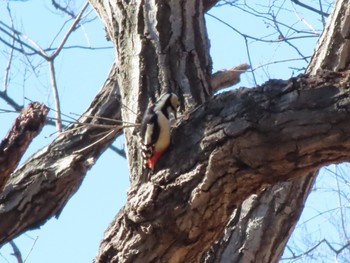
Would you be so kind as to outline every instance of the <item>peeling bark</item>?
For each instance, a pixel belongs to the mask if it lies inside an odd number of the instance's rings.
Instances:
[[[33,138],[39,134],[43,127],[49,110],[45,105],[34,102],[28,105],[21,113],[16,119],[11,129],[6,136],[0,143],[0,192],[10,175],[16,168],[21,158],[31,142]]]

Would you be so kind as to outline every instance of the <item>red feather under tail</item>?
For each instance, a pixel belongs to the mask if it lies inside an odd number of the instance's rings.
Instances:
[[[153,170],[156,163],[160,157],[163,153],[163,151],[155,151],[152,156],[151,158],[147,159],[147,164],[148,168]]]

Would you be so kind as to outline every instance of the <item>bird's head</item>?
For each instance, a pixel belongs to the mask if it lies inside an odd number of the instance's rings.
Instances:
[[[155,111],[162,111],[162,112],[169,120],[174,119],[176,119],[176,114],[179,107],[179,99],[177,95],[173,93],[164,93],[157,102],[155,106]]]

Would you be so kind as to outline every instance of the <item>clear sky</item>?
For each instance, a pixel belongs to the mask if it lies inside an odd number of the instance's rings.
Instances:
[[[119,210],[124,204],[129,183],[128,170],[126,161],[108,149],[88,173],[81,187],[68,203],[58,219],[52,218],[39,230],[29,231],[15,240],[24,258],[29,254],[26,263],[39,263],[43,262],[58,263],[70,263],[91,262],[96,254],[105,229]],[[260,68],[254,72],[258,85],[270,78],[288,78],[303,72],[297,70],[306,66],[306,61],[298,60],[275,64],[275,61],[296,59],[300,57],[299,52],[306,56],[311,56],[317,38],[305,38],[291,44],[279,43],[268,41],[264,43],[250,38],[244,39],[237,31],[266,40],[278,40],[279,36],[271,32],[272,22],[261,22],[260,18],[250,16],[245,12],[225,6],[212,9],[207,17],[207,23],[211,45],[211,52],[213,59],[213,71],[234,66],[241,63],[249,63],[246,45],[248,43],[253,68]],[[113,49],[90,50],[74,48],[64,50],[55,63],[58,83],[63,112],[67,114],[73,113],[80,114],[87,108],[92,99],[102,86],[114,59]],[[11,1],[10,5],[15,27],[28,36],[44,48],[49,46],[67,19],[52,8],[51,1],[36,1]],[[29,57],[33,64],[37,66],[35,72],[29,67],[25,68],[20,62],[24,58],[16,54],[11,75],[11,80],[8,88],[10,96],[14,97],[19,104],[28,104],[24,97],[42,102],[53,108],[53,96],[51,91],[46,62],[41,58]],[[97,18],[77,30],[69,39],[67,46],[80,45],[98,47],[111,47],[111,43],[106,42],[104,28]],[[319,18],[297,7],[288,6],[292,11],[294,7],[296,12],[286,12],[280,17],[287,25],[320,32],[322,25]],[[25,155],[24,160],[40,148],[50,143],[55,135],[49,136],[55,131],[54,127],[46,127],[41,134],[32,144]],[[0,138],[3,138],[17,114],[0,113]],[[0,262],[16,262],[11,253],[11,248],[7,245],[0,250]],[[0,1],[0,20],[10,25],[9,15],[6,8],[7,1]],[[245,73],[239,86],[255,87],[255,81],[252,73]],[[325,200],[321,207],[309,211],[301,221],[302,223],[328,205]],[[9,53],[1,52],[0,57],[0,72],[4,72]],[[69,21],[53,43],[53,48],[57,45],[73,21]],[[320,205],[319,197],[310,199],[306,207]],[[123,139],[119,138],[113,145],[123,148]],[[75,10],[79,10],[84,2],[75,0]],[[0,99],[0,109],[10,109],[4,101]],[[213,17],[214,15],[236,28],[233,29]],[[292,31],[284,29],[285,34],[293,35]],[[1,73],[0,82],[2,87],[4,80]],[[94,10],[87,18],[94,18]],[[291,45],[298,45],[298,51]],[[270,63],[267,67],[259,67]],[[1,51],[4,45],[0,43]],[[309,18],[305,21],[305,15]]]

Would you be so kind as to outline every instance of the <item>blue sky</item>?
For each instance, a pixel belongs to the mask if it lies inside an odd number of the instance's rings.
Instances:
[[[91,262],[96,254],[105,229],[125,202],[129,182],[127,161],[108,149],[88,173],[81,187],[68,203],[57,220],[53,218],[43,225],[40,230],[29,231],[15,240],[22,253],[24,258],[29,254],[27,263],[35,262],[68,263]],[[82,113],[102,86],[114,59],[113,48],[100,50],[72,49],[64,50],[55,62],[62,109],[65,114]],[[57,13],[48,1],[15,1],[10,3],[16,27],[44,48],[49,46],[66,19]],[[283,63],[272,63],[278,60],[296,59],[300,56],[291,46],[284,43],[261,42],[247,38],[253,69],[272,62],[269,66],[262,67],[255,71],[255,77],[259,85],[270,78],[280,78],[285,79],[300,73],[295,69],[305,67],[306,62],[302,60]],[[9,95],[14,97],[21,104],[28,104],[24,97],[42,102],[53,108],[53,98],[50,86],[46,62],[37,58],[31,58],[38,67],[35,74],[31,69],[20,66],[24,58],[16,55],[9,88]],[[241,63],[248,63],[246,44],[245,39],[234,30],[211,16],[207,16],[207,24],[211,45],[211,52],[213,60],[213,71],[234,66]],[[216,16],[242,32],[265,39],[278,39],[278,35],[271,35],[271,25],[256,18],[250,16],[248,21],[246,13],[233,8],[219,7],[211,10],[209,14]],[[106,41],[103,25],[96,19],[76,31],[69,40],[66,46],[77,45],[100,47],[111,47],[111,43]],[[310,26],[318,32],[323,27],[318,17],[306,12],[309,26],[303,20],[301,11],[297,7],[295,12],[285,12],[281,17],[288,25],[310,30]],[[50,135],[55,131],[54,127],[46,127],[38,138],[33,142],[25,155],[24,160],[33,153],[50,142],[55,137]],[[0,113],[0,138],[3,138],[17,114]],[[299,51],[305,55],[311,55],[317,38],[306,38],[298,42]],[[0,250],[0,262],[16,262],[14,257],[10,256],[11,250],[8,245]],[[254,79],[251,73],[245,73],[239,86],[255,87]],[[2,1],[0,5],[0,19],[9,24],[6,2]],[[6,53],[0,53],[0,72],[4,72],[4,68],[8,57]],[[64,28],[52,46],[56,46],[71,23],[71,20]],[[326,202],[322,202],[322,207],[307,213],[305,221],[325,206]],[[310,198],[310,206],[319,205],[319,197]],[[0,109],[9,109],[6,103],[0,99]],[[124,145],[121,137],[113,144],[119,147]],[[83,5],[83,1],[75,1],[76,11]],[[293,34],[287,29],[284,34]],[[4,83],[2,76],[0,82]],[[94,17],[93,12],[89,17]]]

